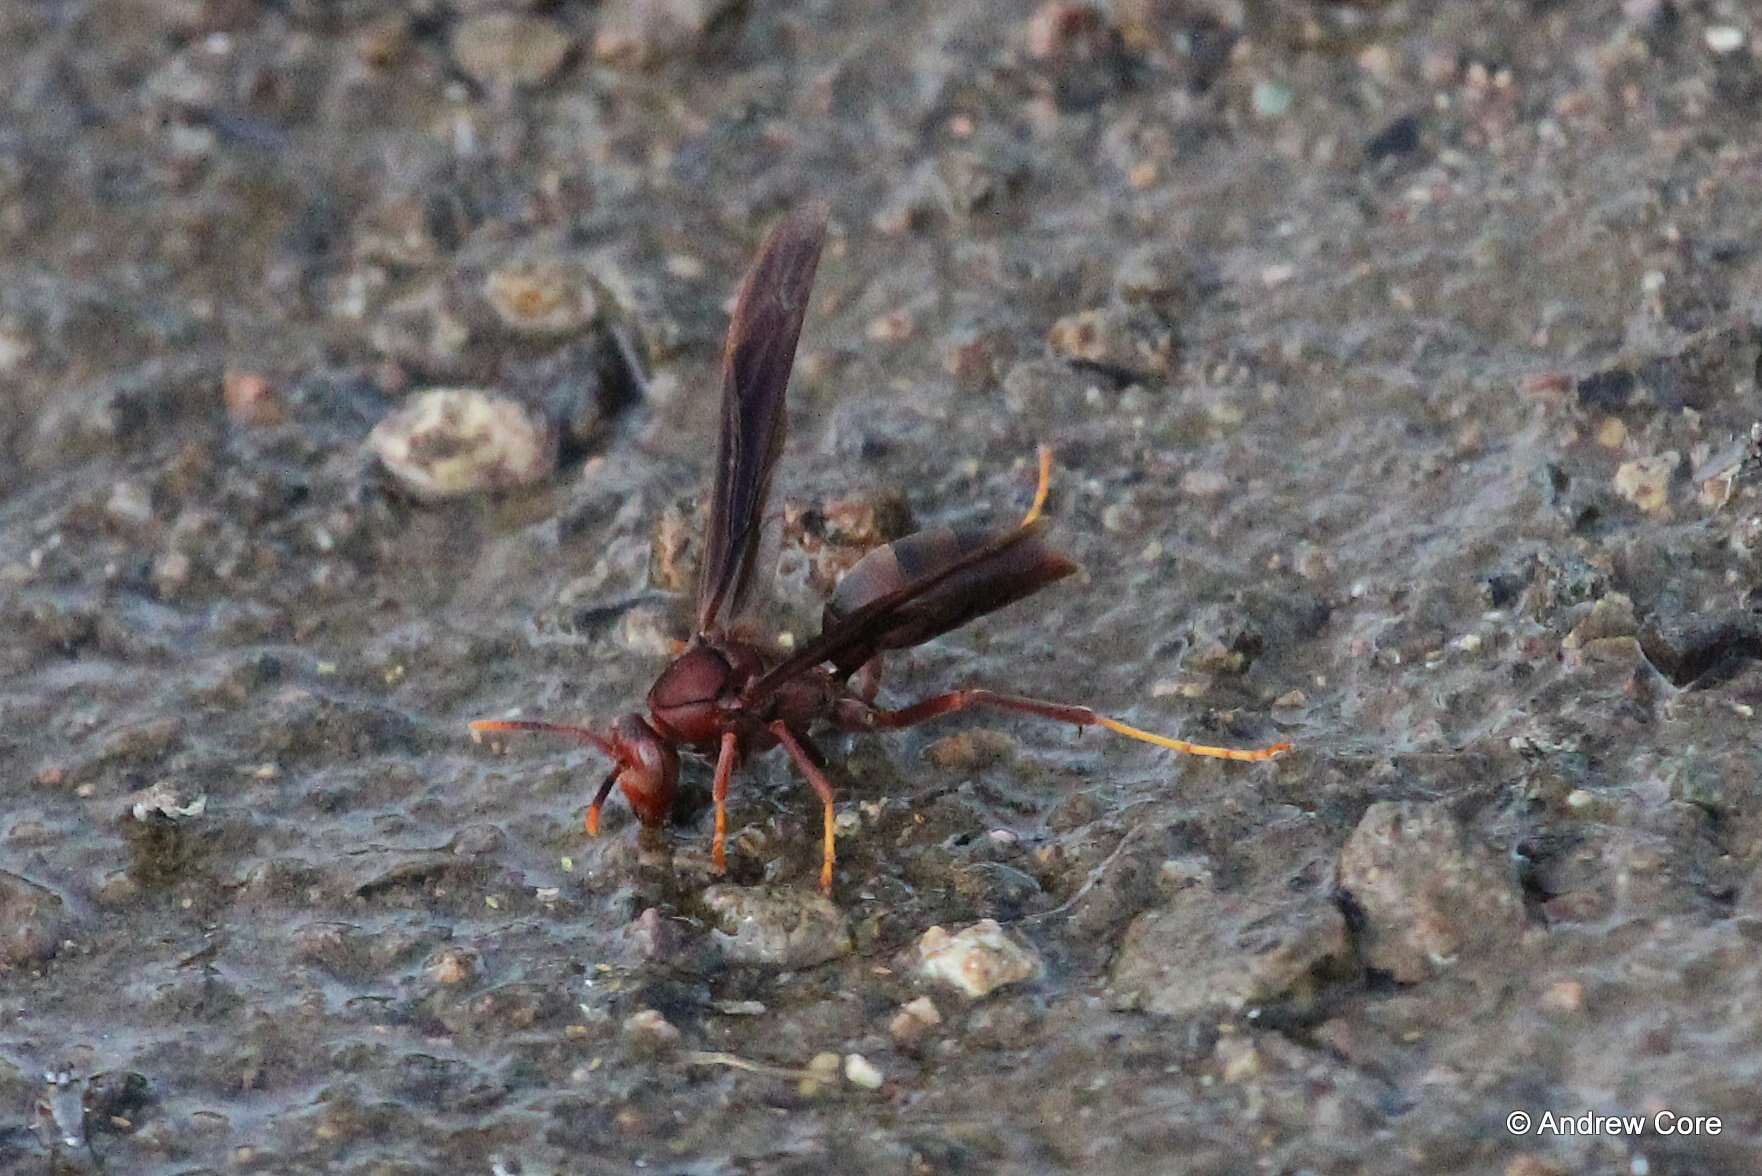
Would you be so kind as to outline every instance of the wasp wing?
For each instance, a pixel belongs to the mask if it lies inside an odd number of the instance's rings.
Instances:
[[[876,652],[915,646],[1032,594],[1076,570],[1076,565],[1031,536],[999,545],[1008,535],[943,527],[920,531],[870,552],[844,575],[824,611],[823,631],[832,631],[868,604],[909,583],[924,580],[952,567],[952,574],[895,609],[899,623],[865,645],[854,646],[835,659],[840,672],[852,672]],[[999,544],[989,556],[967,566],[956,566],[992,544]]]
[[[843,584],[829,606],[823,634],[752,683],[742,698],[748,705],[765,701],[786,681],[811,668],[828,662],[847,675],[879,651],[914,646],[1024,597],[1075,572],[1079,566],[1044,542],[1044,523],[1038,522],[989,537],[925,531],[891,546],[895,569],[889,572],[884,562],[859,575],[864,562],[887,558],[874,552],[849,573],[858,577],[848,595]],[[904,581],[889,588],[889,581]]]
[[[750,587],[757,545],[776,461],[784,444],[785,394],[824,235],[825,213],[816,207],[789,216],[770,232],[738,292],[723,355],[723,406],[716,472],[698,596],[697,630],[710,633],[723,615],[738,611]]]

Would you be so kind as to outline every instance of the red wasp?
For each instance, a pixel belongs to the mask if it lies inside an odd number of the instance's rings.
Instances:
[[[723,407],[715,481],[698,596],[695,636],[646,694],[647,711],[617,718],[606,735],[583,727],[541,722],[482,720],[469,724],[474,732],[536,731],[563,735],[595,747],[615,762],[586,812],[586,831],[597,836],[600,810],[616,783],[645,827],[659,828],[675,800],[681,748],[715,754],[713,867],[725,869],[726,799],[732,776],[745,757],[781,744],[823,803],[822,890],[830,891],[835,861],[834,789],[808,733],[815,724],[841,731],[899,729],[970,707],[993,707],[1086,727],[1093,725],[1177,751],[1239,761],[1265,761],[1290,748],[1289,742],[1248,750],[1195,744],[1140,730],[1082,707],[968,688],[940,693],[898,710],[876,706],[881,658],[887,651],[911,648],[1030,595],[1078,570],[1075,563],[1046,544],[1040,515],[1050,475],[1050,452],[1041,451],[1040,481],[1033,505],[1021,524],[996,534],[931,528],[871,551],[844,575],[826,605],[821,635],[784,657],[730,634],[730,621],[749,600],[762,519],[784,436],[785,393],[824,236],[824,214],[816,211],[787,216],[767,237],[737,296],[723,355]]]

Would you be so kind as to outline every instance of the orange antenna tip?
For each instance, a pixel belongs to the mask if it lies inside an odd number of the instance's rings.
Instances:
[[[1049,494],[1053,455],[1052,447],[1042,444],[1037,449],[1038,469],[1038,480],[1035,495],[1029,509],[1021,522],[1021,526],[1028,526],[1038,519],[1042,513]]]
[[[1289,742],[1281,742],[1255,749],[1241,749],[1196,743],[1172,738],[1139,729],[1115,720],[1103,717],[1098,720],[1100,725],[1109,730],[1130,738],[1191,755],[1242,762],[1259,762],[1269,760],[1291,749],[1293,745]]]
[[[621,768],[614,768],[602,782],[595,795],[587,811],[585,819],[585,829],[589,836],[598,838],[601,810],[621,772]]]

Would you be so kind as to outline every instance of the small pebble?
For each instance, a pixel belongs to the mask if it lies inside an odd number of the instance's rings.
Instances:
[[[1038,957],[1006,935],[996,920],[985,919],[952,935],[940,926],[930,927],[918,943],[918,972],[925,978],[945,983],[974,998],[983,997],[1001,987],[1029,979],[1039,974],[1040,965]]]
[[[903,496],[892,492],[862,493],[827,499],[822,505],[820,512],[826,539],[833,543],[868,549],[902,537],[911,529],[910,507]]]
[[[1114,957],[1108,989],[1114,1007],[1138,1009],[1156,1015],[1184,1017],[1210,1009],[1247,1010],[1273,1003],[1302,1007],[1313,1000],[1317,978],[1338,973],[1352,954],[1345,919],[1330,900],[1270,892],[1246,895],[1217,892],[1210,883],[1211,870],[1203,858],[1164,862],[1157,880],[1166,902],[1133,918]]]
[[[1193,497],[1206,498],[1221,496],[1229,489],[1229,481],[1227,475],[1217,471],[1203,470],[1189,470],[1180,479],[1180,488],[1183,493]]]
[[[844,1075],[851,1084],[869,1090],[877,1089],[885,1082],[885,1077],[881,1070],[859,1053],[850,1053],[844,1060]]]
[[[592,289],[581,278],[555,262],[540,260],[525,260],[508,264],[489,273],[484,280],[484,295],[501,321],[512,330],[529,335],[548,336],[579,332],[593,322],[599,310]]]
[[[204,793],[189,797],[168,781],[160,781],[130,796],[127,801],[129,810],[134,820],[144,822],[156,817],[173,821],[201,817],[205,812],[208,798]]]
[[[1459,960],[1477,955],[1484,959],[1509,959],[1526,926],[1522,896],[1508,863],[1468,832],[1443,802],[1381,802],[1371,805],[1342,848],[1337,863],[1338,884],[1357,904],[1362,913],[1358,947],[1365,963],[1407,985],[1454,967]]]
[[[1584,999],[1584,987],[1582,983],[1572,980],[1562,980],[1551,985],[1543,994],[1541,1003],[1543,1007],[1554,1011],[1575,1013],[1582,1010]]]
[[[866,334],[869,339],[877,342],[896,343],[905,341],[912,337],[915,329],[915,321],[908,310],[899,309],[877,317],[870,321],[866,329]]]
[[[87,1078],[70,1070],[47,1071],[43,1076],[44,1090],[38,1105],[38,1134],[47,1145],[78,1149],[87,1145],[86,1115],[86,1102],[89,1096],[89,1083]]]
[[[458,985],[471,981],[478,973],[479,961],[476,953],[465,948],[449,947],[437,953],[429,962],[426,969],[428,975],[435,983],[446,986]]]
[[[851,946],[849,920],[844,911],[822,895],[798,886],[760,887],[717,885],[704,891],[701,899],[716,923],[715,938],[727,960],[741,964],[797,969],[812,966],[848,952]]]
[[[1252,90],[1252,103],[1256,115],[1262,118],[1277,118],[1288,112],[1294,100],[1294,94],[1291,88],[1275,81],[1261,80],[1255,83]]]
[[[735,7],[735,0],[607,0],[601,5],[593,46],[594,56],[603,61],[626,65],[645,66],[688,51],[702,41],[712,26]]]
[[[1381,80],[1388,80],[1394,76],[1395,60],[1393,53],[1385,44],[1373,44],[1358,52],[1357,63],[1359,68]]]
[[[557,461],[557,437],[516,402],[482,390],[465,388],[440,388],[419,393],[411,401],[379,422],[369,434],[368,445],[389,473],[417,497],[441,499],[532,484],[551,476]]]
[[[931,1029],[941,1024],[943,1019],[934,1002],[927,996],[921,996],[903,1005],[890,1023],[889,1032],[896,1043],[903,1047],[914,1045]]]
[[[105,506],[106,514],[115,521],[131,527],[141,527],[151,522],[153,517],[151,495],[147,488],[138,482],[125,480],[115,483]]]
[[[1143,516],[1141,511],[1129,501],[1117,501],[1108,504],[1102,511],[1101,519],[1104,530],[1115,534],[1139,532],[1143,525]]]
[[[997,350],[990,339],[980,336],[956,340],[948,344],[943,353],[943,369],[954,379],[957,386],[966,391],[982,390],[996,379],[998,361]]]
[[[1638,621],[1633,601],[1624,593],[1610,592],[1595,603],[1584,617],[1572,629],[1562,643],[1563,650],[1570,652],[1578,650],[1594,641],[1612,638],[1634,636],[1638,631]]]
[[[234,424],[245,427],[258,427],[281,423],[285,418],[285,410],[272,384],[263,376],[257,373],[228,370],[223,376],[223,399],[229,418]]]
[[[489,12],[463,21],[452,34],[452,52],[461,69],[480,84],[497,92],[541,85],[555,75],[572,53],[575,45],[565,29],[551,21],[517,12]]]
[[[1194,886],[1212,885],[1213,873],[1208,862],[1201,858],[1183,857],[1167,859],[1160,864],[1158,871],[1158,884],[1165,892],[1172,893]]]
[[[657,518],[650,544],[649,577],[654,586],[668,592],[684,592],[694,585],[700,558],[698,543],[705,521],[685,503],[675,502],[664,506]]]
[[[1649,514],[1660,514],[1668,507],[1670,480],[1680,460],[1679,452],[1673,450],[1650,457],[1621,463],[1614,477],[1614,488],[1618,494]]]
[[[174,596],[190,582],[190,573],[195,570],[189,556],[179,552],[168,552],[153,561],[153,587],[159,590],[160,596]]]
[[[806,1068],[807,1074],[799,1084],[800,1093],[806,1097],[813,1097],[828,1088],[835,1087],[838,1083],[842,1062],[840,1055],[830,1052],[822,1052],[813,1057]]]
[[[1234,675],[1242,673],[1247,667],[1247,656],[1238,649],[1215,637],[1209,637],[1196,640],[1188,652],[1185,662],[1186,667],[1196,672],[1214,675]]]
[[[1720,54],[1730,54],[1743,48],[1746,38],[1743,30],[1735,26],[1725,25],[1715,25],[1707,28],[1704,33],[1705,43],[1712,52]]]
[[[0,372],[13,372],[34,354],[34,346],[29,338],[4,326],[0,326]]]
[[[1057,320],[1048,333],[1047,343],[1053,354],[1062,358],[1148,375],[1166,375],[1173,365],[1175,343],[1172,331],[1151,313],[1140,309],[1125,310],[1111,307],[1083,311]]]
[[[1214,1048],[1214,1056],[1219,1064],[1221,1078],[1226,1083],[1237,1084],[1258,1076],[1262,1069],[1260,1052],[1251,1039],[1240,1036],[1224,1036],[1219,1038]]]
[[[355,975],[367,964],[370,948],[369,939],[360,928],[352,924],[333,921],[315,921],[303,925],[294,932],[292,958],[298,963],[315,965],[338,977]]]
[[[684,1035],[658,1011],[653,1009],[643,1009],[629,1016],[623,1024],[623,1031],[638,1045],[657,1052],[677,1047]]]

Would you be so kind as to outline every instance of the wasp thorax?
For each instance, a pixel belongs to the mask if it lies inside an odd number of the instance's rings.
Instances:
[[[685,652],[666,669],[650,690],[647,700],[656,728],[672,738],[690,744],[714,743],[721,731],[720,700],[736,687],[736,671],[720,651],[708,645],[696,645]]]

